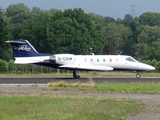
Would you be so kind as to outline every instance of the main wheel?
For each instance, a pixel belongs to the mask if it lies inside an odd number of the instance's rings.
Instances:
[[[76,79],[81,77],[80,76],[74,75],[72,76]]]
[[[75,79],[80,78],[80,71],[78,70],[74,70],[73,72],[73,76]]]

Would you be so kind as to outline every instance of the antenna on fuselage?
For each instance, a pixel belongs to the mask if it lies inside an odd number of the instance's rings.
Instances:
[[[93,53],[92,52],[92,47],[89,49],[91,50],[90,54],[93,55],[95,54]]]

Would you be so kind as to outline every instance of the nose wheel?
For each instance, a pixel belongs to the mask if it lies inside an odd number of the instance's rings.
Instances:
[[[141,77],[140,73],[137,73],[136,76],[137,80],[138,79]]]

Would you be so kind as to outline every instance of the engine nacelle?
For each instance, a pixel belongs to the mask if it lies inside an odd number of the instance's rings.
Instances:
[[[70,64],[74,63],[75,59],[74,58],[74,54],[56,54],[52,56],[51,56],[49,61],[52,63],[57,64]]]
[[[54,56],[51,56],[49,60],[50,62],[55,64],[56,62],[56,56],[52,55]]]

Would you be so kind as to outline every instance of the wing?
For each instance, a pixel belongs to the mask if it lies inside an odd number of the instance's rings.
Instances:
[[[87,70],[92,70],[95,71],[93,70],[98,71],[111,71],[114,69],[111,67],[107,66],[93,65],[63,65],[58,67],[65,68],[74,69]]]

